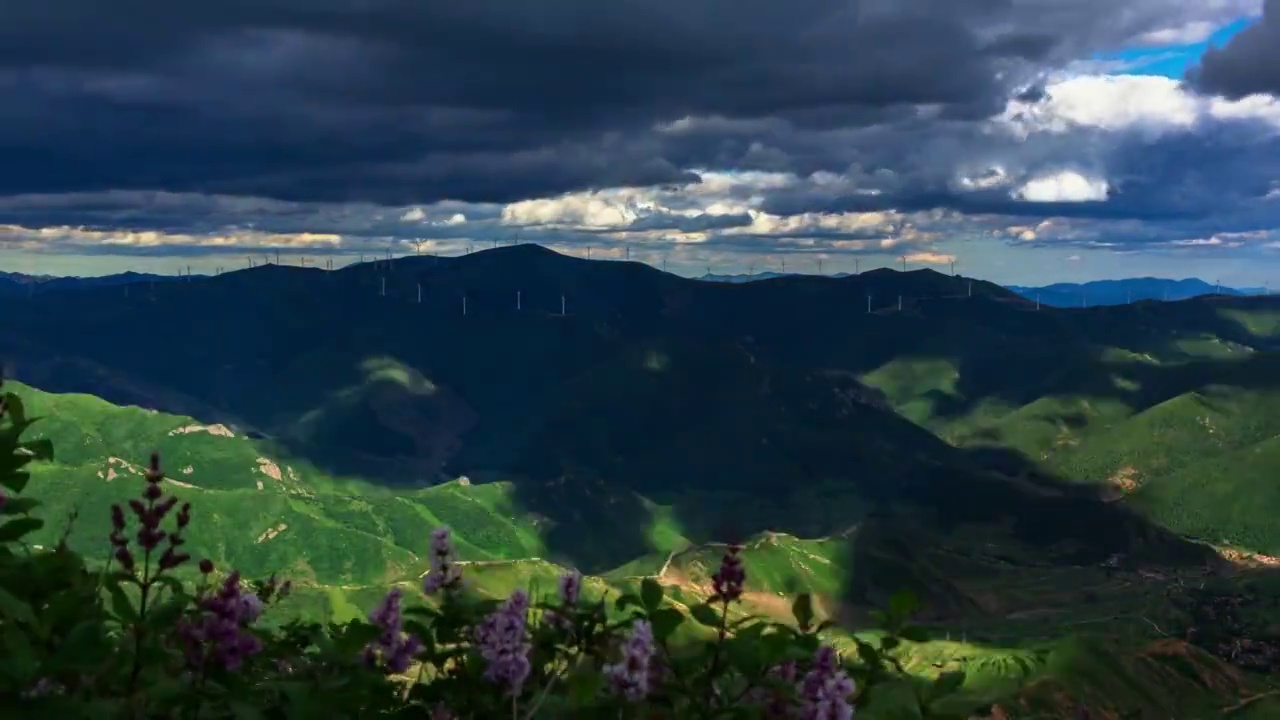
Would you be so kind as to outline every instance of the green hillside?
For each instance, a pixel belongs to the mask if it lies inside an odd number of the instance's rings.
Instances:
[[[1280,466],[1280,313],[1270,297],[1041,311],[995,286],[935,273],[879,271],[844,279],[791,277],[740,285],[690,282],[634,263],[586,262],[535,248],[512,248],[449,259],[415,258],[334,272],[268,267],[123,295],[117,287],[0,300],[10,331],[0,338],[6,368],[30,384],[10,386],[42,420],[30,432],[58,448],[54,462],[36,464],[30,490],[44,501],[34,544],[51,548],[66,531],[73,549],[98,553],[109,530],[106,507],[137,494],[147,456],[160,451],[172,490],[195,507],[190,552],[258,578],[278,572],[299,584],[285,617],[344,620],[363,616],[392,583],[412,589],[426,570],[430,529],[450,525],[473,591],[494,598],[527,584],[550,589],[565,566],[588,572],[588,592],[617,595],[654,576],[670,586],[669,601],[685,610],[704,600],[727,539],[742,539],[750,571],[743,609],[785,621],[795,592],[813,592],[819,614],[840,623],[834,641],[849,646],[851,628],[875,628],[875,610],[904,588],[919,597],[931,636],[901,649],[901,661],[924,677],[950,666],[972,671],[957,703],[1003,702],[1017,717],[1071,713],[1062,698],[1089,697],[1094,707],[1164,716],[1182,707],[1212,718],[1236,703],[1240,718],[1272,706],[1246,698],[1267,688],[1186,639],[1190,621],[1171,595],[1221,574],[1230,594],[1254,572],[1224,562],[1212,544],[1280,556],[1273,477]]]

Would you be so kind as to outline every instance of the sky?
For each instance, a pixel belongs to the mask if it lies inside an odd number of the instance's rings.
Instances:
[[[377,255],[457,254],[498,244],[536,242],[573,255],[645,261],[687,275],[775,270],[839,272],[907,264],[1022,285],[1134,276],[1199,277],[1241,287],[1280,281],[1280,0],[693,0],[457,0],[271,0],[175,3],[158,0],[8,0],[0,5],[0,270],[57,275],[98,275],[124,271],[209,273],[249,266],[249,257],[337,267]]]

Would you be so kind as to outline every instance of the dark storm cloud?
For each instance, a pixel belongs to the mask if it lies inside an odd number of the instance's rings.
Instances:
[[[679,147],[649,131],[654,124],[710,114],[738,121],[779,122],[798,134],[903,121],[917,105],[934,106],[937,122],[968,121],[991,114],[1043,64],[1079,56],[1163,25],[1182,4],[1173,0],[1132,0],[1121,14],[1112,0],[791,0],[651,0],[647,2],[584,0],[373,0],[226,0],[210,4],[153,0],[6,0],[0,11],[0,194],[135,188],[261,196],[290,200],[361,201],[403,204],[447,197],[475,201],[506,201],[581,188],[689,182],[690,160],[767,162],[773,169],[841,170],[815,145],[796,158],[740,136],[708,137],[704,145]]]
[[[1204,55],[1199,66],[1192,68],[1187,78],[1199,89],[1233,98],[1238,98],[1259,93],[1280,94],[1280,0],[1265,0],[1262,19],[1234,36],[1222,48],[1211,48]]]

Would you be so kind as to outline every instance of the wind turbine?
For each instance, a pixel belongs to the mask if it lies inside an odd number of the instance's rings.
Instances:
[[[900,258],[902,262],[902,269],[904,273],[906,270],[907,258],[905,254],[900,257]]]
[[[823,260],[820,256],[817,260],[818,275],[823,275]]]

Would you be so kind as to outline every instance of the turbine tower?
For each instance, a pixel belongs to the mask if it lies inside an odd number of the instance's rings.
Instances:
[[[900,257],[900,258],[902,262],[902,271],[905,272],[907,268],[906,266],[907,264],[907,259],[905,254]]]

